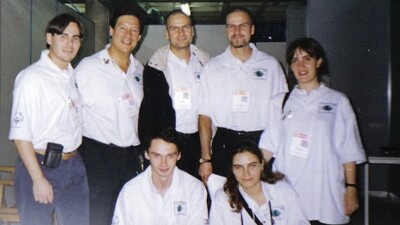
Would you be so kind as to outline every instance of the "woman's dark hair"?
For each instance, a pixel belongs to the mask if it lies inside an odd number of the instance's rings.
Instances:
[[[70,23],[76,23],[79,29],[79,35],[81,39],[82,39],[84,35],[83,31],[83,27],[81,23],[77,18],[70,14],[66,13],[57,16],[50,20],[45,30],[45,33],[49,33],[53,35],[56,34],[61,35]],[[47,48],[51,48],[49,44],[46,44]]]
[[[306,52],[311,57],[317,59],[317,60],[321,58],[323,60],[321,65],[317,68],[317,77],[319,82],[323,81],[322,80],[322,76],[327,75],[328,75],[329,71],[327,59],[324,51],[322,46],[321,46],[319,42],[312,38],[301,38],[294,40],[288,47],[286,53],[286,61],[290,67],[294,55],[296,50],[300,49]],[[293,72],[289,68],[289,76],[293,76],[293,77],[289,78],[290,79],[294,78],[294,77]]]
[[[225,192],[229,197],[229,201],[230,205],[234,210],[236,212],[240,212],[243,206],[243,204],[238,195],[239,190],[238,189],[238,182],[235,177],[232,170],[232,165],[228,172],[227,180],[223,188]],[[234,156],[240,153],[248,152],[254,155],[258,158],[260,164],[261,163],[265,162],[262,151],[258,148],[257,144],[251,141],[242,141],[236,145],[236,147],[232,149],[232,153],[230,159],[232,164]],[[284,178],[283,174],[279,172],[273,172],[271,167],[268,163],[264,163],[263,168],[261,174],[260,180],[268,183],[273,184],[280,180]]]

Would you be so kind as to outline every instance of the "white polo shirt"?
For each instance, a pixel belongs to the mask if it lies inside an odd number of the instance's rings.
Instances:
[[[167,70],[165,76],[169,87],[169,93],[172,100],[176,115],[176,130],[183,133],[194,133],[198,131],[198,101],[200,86],[200,74],[203,70],[203,66],[198,59],[195,54],[191,53],[191,57],[189,63],[179,58],[173,53],[169,51],[167,63]]]
[[[143,65],[131,55],[130,58],[130,64],[127,74],[115,63],[108,53],[109,44],[105,49],[91,56],[84,58],[77,67],[75,74],[79,91],[82,97],[82,107],[84,123],[83,126],[83,135],[90,138],[106,144],[113,144],[122,147],[135,146],[140,144],[137,133],[138,115],[139,107],[143,97],[143,88],[142,81]]]
[[[173,179],[171,185],[163,196],[158,193],[152,183],[151,174],[152,176],[151,165],[145,171],[125,184],[119,195],[114,213],[112,225],[203,225],[207,224],[208,220],[207,204],[206,203],[207,194],[204,185],[197,179],[185,172],[175,167],[173,174]]]
[[[360,163],[366,160],[365,153],[360,138],[355,115],[347,97],[341,93],[322,85],[318,89],[314,90],[309,93],[296,87],[292,92],[286,103],[284,111],[282,115],[282,104],[283,94],[274,97],[271,101],[269,120],[267,128],[263,133],[259,144],[260,148],[273,152],[276,159],[274,163],[277,170],[285,174],[288,180],[299,195],[305,207],[306,214],[310,220],[318,220],[323,223],[332,224],[341,224],[348,223],[349,217],[344,214],[343,198],[345,191],[345,178],[342,164],[353,161]]]
[[[265,182],[262,182],[262,190],[267,201],[264,205],[260,206],[248,195],[239,187],[240,192],[252,211],[263,224],[268,225],[272,224],[271,221],[271,217],[273,220],[275,225],[310,225],[303,212],[303,208],[297,196],[291,187],[285,181],[281,181],[274,184],[269,184]],[[210,214],[210,225],[241,225],[241,215],[243,219],[243,224],[248,225],[256,225],[256,224],[251,215],[249,215],[244,207],[242,209],[240,213],[234,212],[230,205],[228,196],[221,188],[216,194],[214,200],[213,198]]]
[[[267,111],[269,100],[273,95],[287,90],[286,78],[280,65],[276,59],[260,51],[253,44],[249,44],[253,51],[251,58],[243,62],[233,56],[229,47],[221,54],[206,64],[201,76],[201,84],[199,102],[199,114],[209,116],[212,120],[213,125],[239,131],[252,131],[265,129],[267,120]]]
[[[13,101],[10,130],[9,135],[9,140],[23,140],[32,142],[34,148],[38,150],[46,149],[47,143],[51,142],[60,144],[64,146],[63,152],[69,152],[78,148],[81,143],[82,135],[82,125],[81,100],[73,76],[73,69],[70,64],[66,70],[60,69],[48,56],[50,50],[43,50],[39,60],[19,73],[16,79],[13,94]]]

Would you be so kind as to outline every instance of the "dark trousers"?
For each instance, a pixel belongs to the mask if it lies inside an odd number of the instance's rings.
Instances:
[[[199,165],[200,154],[201,149],[200,144],[200,140],[198,132],[191,134],[186,134],[178,132],[178,139],[181,146],[181,157],[179,161],[177,163],[178,168],[188,173],[197,178],[200,178],[198,173]]]
[[[41,163],[44,157],[43,155],[35,154],[40,166],[45,177],[52,186],[54,199],[52,203],[48,204],[43,204],[35,201],[33,194],[33,185],[32,180],[24,164],[20,158],[17,160],[15,176],[16,192],[16,201],[21,225],[51,225],[53,220],[53,214],[56,213],[58,224],[67,225],[89,225],[89,193],[87,179],[84,165],[81,158],[78,153],[72,158],[68,160],[62,160],[57,168],[53,169],[44,167]]]
[[[310,221],[310,224],[313,225],[328,225],[330,224],[325,224],[318,221]],[[346,225],[351,225],[352,223],[351,222]],[[346,224],[341,224],[344,225]]]
[[[89,186],[90,214],[90,225],[110,225],[112,221],[115,205],[118,195],[124,184],[141,172],[141,152],[140,147],[132,146],[124,148],[113,145],[109,145],[84,137],[82,144],[79,149],[79,153],[81,154],[86,167]]]
[[[246,140],[251,141],[258,145],[258,144],[262,131],[253,131],[249,132],[241,131],[236,131],[224,128],[218,127],[212,143],[212,159],[213,173],[226,177],[231,166],[231,155],[232,149],[242,141]]]

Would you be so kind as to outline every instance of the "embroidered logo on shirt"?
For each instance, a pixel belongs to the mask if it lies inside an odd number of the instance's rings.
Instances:
[[[24,117],[22,113],[21,112],[17,112],[15,115],[14,120],[15,126],[18,126],[18,123],[22,122],[24,119]]]
[[[109,59],[103,58],[103,60],[105,64],[109,64]]]
[[[138,82],[140,82],[140,77],[139,76],[135,76],[134,79]]]
[[[254,76],[253,77],[257,79],[266,79],[267,70],[262,68],[256,68],[254,72]]]
[[[319,103],[319,107],[318,112],[323,113],[330,113],[334,114],[336,112],[337,104],[329,103]]]
[[[186,215],[186,202],[175,202],[174,205],[174,214],[177,215]]]
[[[285,210],[284,206],[279,206],[275,207],[272,207],[271,214],[273,221],[277,221],[285,219],[284,218],[284,210]]]

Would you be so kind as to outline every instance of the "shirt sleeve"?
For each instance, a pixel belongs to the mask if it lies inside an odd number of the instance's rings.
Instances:
[[[187,224],[199,225],[203,225],[208,224],[208,220],[207,201],[207,193],[203,185],[201,183],[200,185],[196,185],[196,188],[194,188],[193,193],[190,194],[191,198],[190,197],[191,206],[190,211],[187,218],[188,218]]]
[[[112,225],[134,225],[134,222],[130,220],[130,216],[132,213],[130,212],[129,201],[129,197],[126,193],[126,189],[124,188],[123,188],[120,193],[117,200],[112,221]]]
[[[267,150],[275,154],[277,152],[280,139],[281,139],[281,133],[282,107],[282,103],[284,94],[279,94],[274,96],[269,103],[267,118],[267,125],[261,136],[259,143],[259,147],[262,149]]]
[[[215,197],[212,201],[210,213],[210,217],[209,224],[212,225],[223,225],[227,224],[224,220],[224,215],[226,215],[227,211],[226,213],[224,209],[224,205],[228,204],[230,204],[226,202],[225,194],[221,188],[215,195]]]
[[[11,115],[9,139],[12,140],[17,139],[29,141],[32,141],[33,138],[31,121],[33,121],[32,116],[39,114],[35,107],[39,105],[35,100],[36,93],[35,92],[38,88],[33,85],[34,82],[28,82],[25,75],[24,77],[21,73],[17,78],[13,92],[13,102]],[[41,122],[40,120],[36,122]]]
[[[209,64],[207,64],[202,72],[200,76],[200,84],[199,103],[199,114],[201,115],[205,115],[211,117],[210,98],[210,94],[208,82],[208,76],[210,76],[209,68]]]
[[[281,181],[279,187],[276,188],[280,190],[281,194],[280,194],[286,204],[285,211],[286,216],[285,219],[285,223],[282,224],[301,225],[308,225],[310,224],[304,213],[305,211],[301,202],[299,198],[296,193],[289,184],[284,181]]]
[[[338,105],[337,114],[338,112],[337,120],[335,124],[335,146],[341,158],[341,162],[344,163],[354,161],[357,163],[363,163],[366,159],[364,149],[362,145],[355,114],[347,97],[343,97]]]

